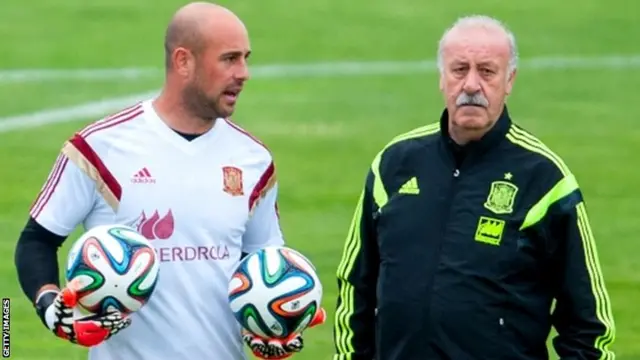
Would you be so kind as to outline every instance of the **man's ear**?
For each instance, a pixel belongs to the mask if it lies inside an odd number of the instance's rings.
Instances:
[[[514,69],[508,77],[507,79],[506,92],[507,95],[510,95],[512,91],[515,80],[517,73],[517,69]]]
[[[172,56],[174,71],[184,77],[188,77],[192,74],[195,67],[195,60],[193,54],[188,50],[182,47],[178,47],[173,51]]]

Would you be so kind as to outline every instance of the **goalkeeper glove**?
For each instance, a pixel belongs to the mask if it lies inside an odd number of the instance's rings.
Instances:
[[[42,321],[55,335],[72,343],[87,347],[98,345],[131,324],[131,319],[124,316],[116,310],[103,315],[91,315],[77,318],[77,283],[73,281],[61,291],[51,290],[45,290],[38,297],[36,301],[36,309]]]
[[[302,334],[293,334],[285,339],[264,339],[243,329],[242,332],[243,340],[252,351],[255,356],[260,359],[279,360],[285,359],[302,350],[304,346]],[[323,324],[326,320],[326,311],[320,307],[320,310],[317,312],[307,328],[311,328],[318,325]]]

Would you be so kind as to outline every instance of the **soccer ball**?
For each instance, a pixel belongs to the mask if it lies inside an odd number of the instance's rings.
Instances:
[[[246,330],[254,335],[268,339],[285,338],[291,335],[300,333],[308,326],[321,306],[322,292],[322,285],[311,262],[299,252],[283,246],[272,246],[260,250],[249,255],[243,259],[229,281],[229,298],[231,309],[240,325]]]
[[[159,263],[154,250],[148,240],[132,228],[122,225],[103,225],[92,228],[75,241],[67,257],[66,278],[67,282],[77,279],[80,285],[77,292],[79,305],[91,314],[102,314],[115,310],[128,314],[139,310],[147,302],[154,291],[159,276]]]

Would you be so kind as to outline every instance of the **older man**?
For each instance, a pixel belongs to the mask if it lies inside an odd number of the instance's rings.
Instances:
[[[373,159],[356,211],[337,273],[339,289],[335,322],[336,359],[366,360],[485,359],[548,359],[546,340],[553,325],[559,334],[554,340],[555,350],[562,359],[612,359],[614,354],[608,349],[614,338],[614,321],[582,195],[575,177],[561,159],[538,139],[512,121],[505,104],[516,77],[517,51],[514,36],[497,20],[482,15],[460,18],[442,37],[439,47],[440,88],[447,103],[439,121],[396,137]]]

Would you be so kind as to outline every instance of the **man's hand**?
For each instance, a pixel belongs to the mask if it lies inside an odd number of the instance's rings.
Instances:
[[[89,347],[97,345],[108,339],[131,324],[131,319],[124,317],[121,313],[116,311],[103,315],[93,315],[82,317],[76,317],[77,295],[76,291],[78,283],[72,282],[66,288],[58,292],[51,290],[44,291],[39,295],[36,306],[44,324],[57,336],[78,345]]]
[[[285,359],[302,350],[304,346],[303,341],[302,334],[293,334],[284,340],[280,339],[264,339],[249,332],[243,329],[242,332],[243,340],[252,351],[255,356],[260,359],[279,360]],[[307,328],[311,328],[326,322],[326,311],[321,308],[314,317]]]

